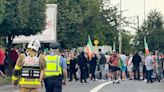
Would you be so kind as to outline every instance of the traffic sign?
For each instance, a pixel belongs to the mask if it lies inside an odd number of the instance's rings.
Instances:
[[[99,41],[98,40],[94,40],[94,44],[97,45],[99,44]]]

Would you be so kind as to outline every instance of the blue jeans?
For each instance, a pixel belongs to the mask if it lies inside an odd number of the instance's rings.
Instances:
[[[154,70],[147,70],[147,82],[150,82],[148,81],[152,82],[152,76],[151,78],[153,71]]]
[[[48,77],[44,79],[45,86],[46,90],[46,92],[62,92],[62,77],[57,77],[53,76],[55,77]]]

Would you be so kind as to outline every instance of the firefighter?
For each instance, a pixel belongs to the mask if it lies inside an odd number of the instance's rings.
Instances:
[[[18,83],[20,90],[20,92],[38,92],[38,89],[41,85],[42,80],[44,76],[44,72],[45,66],[44,61],[45,63],[44,58],[44,56],[40,55],[38,55],[38,51],[40,47],[40,42],[37,40],[35,39],[30,41],[27,47],[26,52],[21,54],[18,59],[15,67],[13,71],[12,80],[12,84],[16,86]]]
[[[47,54],[45,57],[46,64],[45,75],[44,83],[45,83],[46,92],[62,92],[62,84],[66,85],[67,75],[67,66],[66,59],[65,59],[61,56],[56,54],[58,53],[52,48],[54,47],[50,47],[54,50],[51,50],[51,51],[48,56]]]

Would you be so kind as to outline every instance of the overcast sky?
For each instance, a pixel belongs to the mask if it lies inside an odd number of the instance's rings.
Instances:
[[[139,16],[140,26],[143,22],[144,18],[144,0],[122,0],[122,10],[126,10],[125,11],[123,14],[123,16],[132,17],[133,20],[137,20],[138,19],[134,16]],[[156,9],[161,12],[164,17],[164,0],[145,0],[145,11],[146,15],[145,15],[147,18],[147,15],[151,10]],[[115,5],[120,3],[120,0],[111,0],[111,4]]]
[[[126,16],[130,16],[128,17],[133,16],[139,16],[140,20],[140,24],[143,22],[144,18],[144,0],[122,0],[122,10],[128,10],[124,12],[123,15]],[[158,11],[162,11],[161,12],[164,16],[164,0],[145,0],[145,7],[146,15],[153,9],[157,9]],[[114,4],[119,4],[120,2],[120,0],[111,0],[111,3]]]

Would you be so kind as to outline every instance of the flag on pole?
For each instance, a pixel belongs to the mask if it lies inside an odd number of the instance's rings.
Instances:
[[[145,54],[149,54],[150,53],[148,47],[148,45],[146,41],[146,38],[144,36],[144,44],[145,50]]]
[[[93,49],[92,43],[89,35],[88,37],[88,42],[86,48],[86,52],[91,60],[92,57],[92,53]]]

